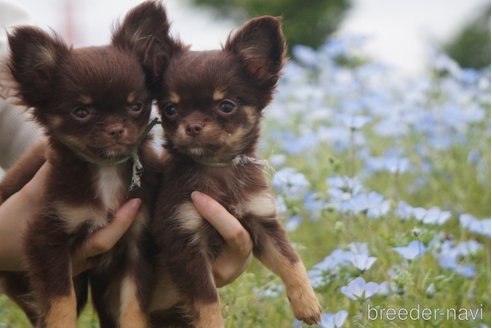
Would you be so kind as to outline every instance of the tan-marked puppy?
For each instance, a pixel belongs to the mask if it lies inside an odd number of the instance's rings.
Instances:
[[[165,147],[169,154],[169,161],[165,164],[159,197],[150,230],[159,249],[157,286],[151,307],[152,327],[167,327],[176,316],[171,312],[179,309],[191,319],[187,322],[181,321],[178,326],[191,325],[201,328],[213,328],[224,327],[219,300],[210,265],[223,248],[224,240],[197,212],[191,202],[190,193],[197,190],[212,196],[231,212],[250,233],[254,244],[253,253],[260,261],[283,280],[295,317],[312,325],[320,320],[321,308],[309,281],[303,264],[288,241],[284,230],[276,217],[275,201],[263,171],[262,162],[256,158],[255,150],[259,134],[262,111],[271,99],[284,61],[285,43],[278,18],[262,17],[248,22],[227,40],[224,49],[215,51],[181,51],[172,58],[164,77],[163,90],[158,98],[158,105],[162,118],[165,137]],[[173,300],[164,295],[172,292]]]
[[[33,116],[44,128],[49,144],[36,147],[8,173],[0,186],[1,196],[7,198],[28,180],[46,160],[50,164],[44,195],[42,210],[29,226],[25,241],[30,288],[20,274],[6,274],[4,278],[8,292],[24,309],[38,327],[76,328],[77,308],[85,301],[87,290],[74,287],[72,281],[71,254],[87,240],[88,235],[108,223],[117,209],[130,197],[142,197],[149,200],[142,189],[130,196],[130,186],[138,180],[133,173],[137,154],[144,163],[147,157],[146,134],[152,102],[151,92],[161,88],[159,81],[168,55],[165,45],[168,41],[169,26],[163,6],[158,2],[145,2],[131,11],[120,26],[115,29],[112,43],[106,46],[72,49],[59,38],[32,27],[17,27],[8,37],[10,49],[9,69],[17,84],[18,97],[28,107],[32,108]],[[144,205],[130,229],[110,251],[93,260],[95,264],[89,275],[94,304],[99,315],[102,327],[146,327],[146,280],[150,272],[149,265],[144,260],[144,230],[150,209]]]

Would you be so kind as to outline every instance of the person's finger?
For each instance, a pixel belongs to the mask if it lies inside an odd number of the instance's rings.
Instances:
[[[123,235],[128,229],[135,219],[142,201],[139,199],[132,199],[127,202],[116,212],[112,221],[106,226],[91,235],[83,247],[83,250],[85,257],[90,257],[109,251]]]
[[[194,205],[198,211],[219,233],[225,240],[229,247],[234,247],[244,255],[248,255],[251,253],[252,245],[251,239],[248,233],[237,219],[215,200],[207,195],[197,191],[194,191],[191,196]]]
[[[227,285],[233,281],[243,273],[246,269],[251,261],[252,257],[252,252],[245,256],[237,253],[237,252],[226,247],[219,255],[212,264],[212,268],[215,282],[217,287],[221,287]]]

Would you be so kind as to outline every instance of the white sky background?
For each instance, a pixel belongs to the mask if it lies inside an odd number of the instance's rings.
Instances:
[[[369,55],[412,75],[421,71],[425,66],[429,45],[446,41],[462,27],[464,23],[485,8],[488,0],[352,0],[353,7],[337,34],[342,35],[354,33],[366,35],[371,38],[365,49]],[[44,28],[51,27],[78,46],[106,44],[110,38],[110,28],[117,18],[122,18],[126,12],[141,1],[135,0],[16,0],[31,12],[31,19],[33,23]],[[214,17],[210,12],[189,6],[187,0],[166,0],[168,15],[172,23],[173,34],[178,35],[185,42],[191,44],[194,49],[211,49],[219,47],[225,40],[231,29],[238,26],[227,19]],[[67,3],[72,6],[72,15],[67,15]]]

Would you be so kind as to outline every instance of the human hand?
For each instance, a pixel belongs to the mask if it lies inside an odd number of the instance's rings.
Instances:
[[[93,233],[82,246],[72,256],[72,270],[74,276],[88,269],[92,266],[91,258],[111,250],[112,248],[128,229],[136,217],[141,204],[141,200],[137,198],[129,200],[117,210],[111,222],[107,225]]]
[[[0,205],[0,242],[2,246],[0,249],[0,271],[25,271],[23,239],[25,233],[31,220],[41,211],[44,199],[44,188],[50,164],[46,162],[32,179],[19,191],[7,199],[4,203]],[[91,235],[81,248],[73,254],[72,259],[73,274],[75,275],[91,267],[88,258],[105,252],[111,249],[113,245],[117,242],[126,231],[132,223],[136,216],[140,203],[140,199],[132,199],[123,205],[116,213],[111,223]]]
[[[225,239],[225,247],[216,259],[212,264],[212,268],[217,288],[221,287],[232,282],[245,270],[251,259],[253,244],[249,234],[235,217],[230,214],[226,209],[213,199],[205,194],[195,191],[191,196],[194,205],[198,211],[219,233]]]

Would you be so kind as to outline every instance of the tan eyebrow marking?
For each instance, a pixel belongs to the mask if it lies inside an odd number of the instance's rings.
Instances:
[[[91,104],[93,100],[91,99],[93,98],[87,95],[81,95],[79,99],[83,104]]]
[[[127,98],[127,102],[130,103],[132,103],[136,98],[136,93],[134,92],[130,92]]]
[[[178,94],[174,92],[170,92],[169,97],[171,102],[175,103],[179,103],[180,102],[180,98]]]
[[[213,99],[214,101],[218,101],[224,99],[225,97],[225,92],[221,89],[216,89],[213,94]]]

